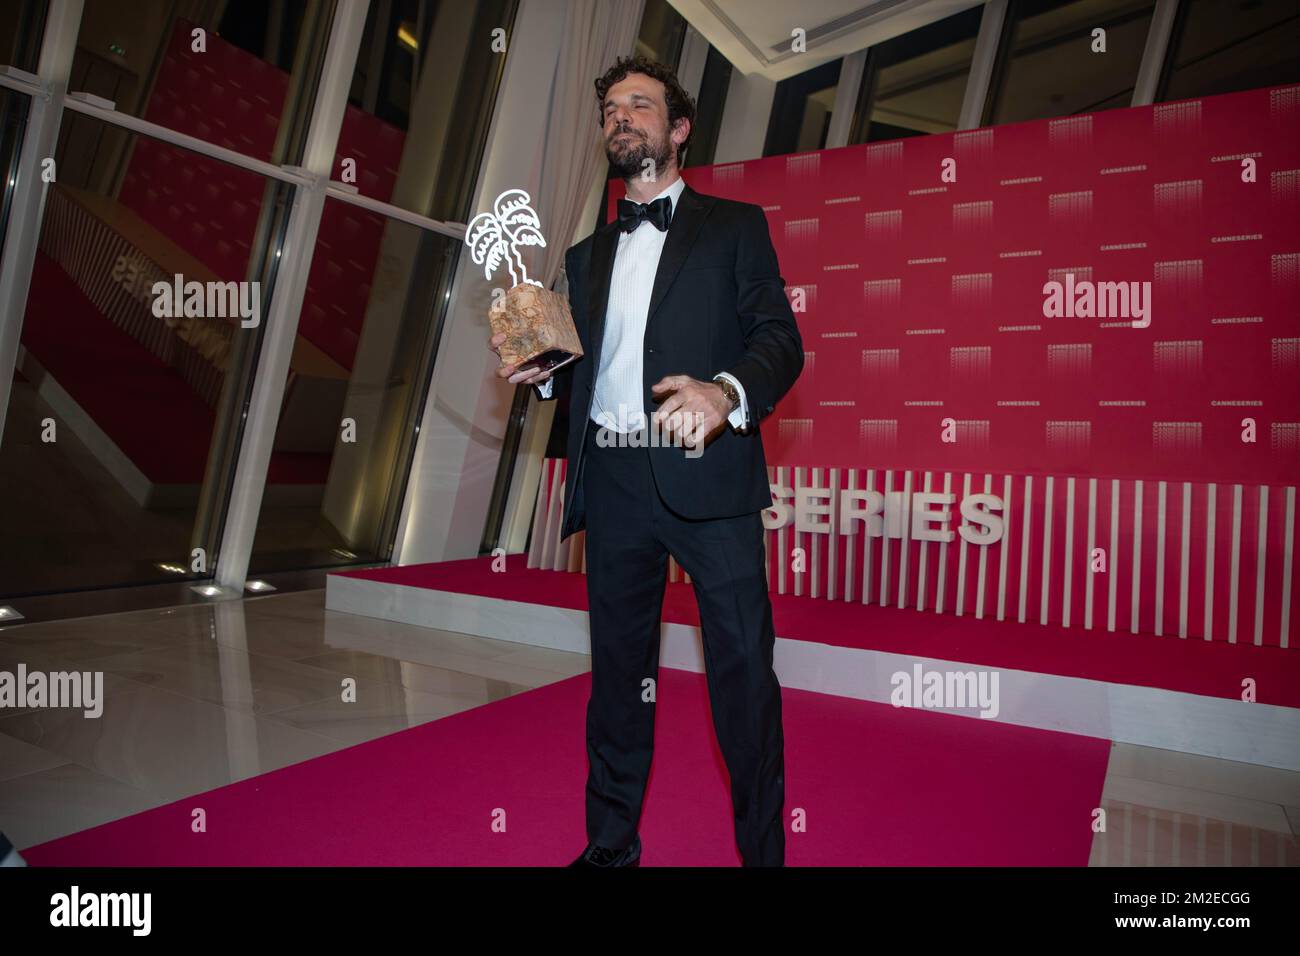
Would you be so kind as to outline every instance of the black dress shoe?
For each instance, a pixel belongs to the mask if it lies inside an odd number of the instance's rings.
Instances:
[[[583,852],[569,867],[604,867],[639,866],[641,850],[641,844],[638,833],[630,846],[622,850],[616,850],[589,844]]]

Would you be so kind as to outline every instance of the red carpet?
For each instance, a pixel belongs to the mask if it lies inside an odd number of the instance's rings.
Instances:
[[[777,637],[981,665],[1170,690],[1235,700],[1240,699],[1242,676],[1253,676],[1267,691],[1261,702],[1300,708],[1300,655],[1291,649],[1225,642],[1046,625],[944,614],[771,593]],[[523,568],[523,556],[510,556],[507,573],[493,573],[491,556],[454,561],[345,572],[341,576],[552,606],[587,610],[586,577],[578,573]],[[671,582],[666,589],[663,615],[666,622],[697,625],[700,617],[691,585]]]
[[[29,864],[41,866],[240,865],[557,865],[573,859],[585,844],[583,800],[586,764],[583,734],[589,675],[570,679],[22,851]],[[1100,801],[1109,748],[1107,741],[786,689],[785,695],[787,862],[791,866],[864,865],[1085,865],[1091,848],[1090,812]],[[655,758],[641,826],[644,865],[738,866],[725,770],[713,733],[704,676],[666,669],[660,672]],[[205,808],[209,832],[191,833],[191,810]],[[506,833],[493,833],[491,825],[497,807],[505,811]],[[789,833],[790,815],[799,809],[807,832]]]

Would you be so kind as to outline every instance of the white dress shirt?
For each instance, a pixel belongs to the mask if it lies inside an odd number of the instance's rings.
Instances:
[[[648,426],[648,417],[643,405],[644,338],[653,286],[667,231],[660,231],[650,222],[644,222],[631,232],[620,232],[614,262],[600,354],[600,365],[596,373],[591,418],[598,424],[620,432],[633,431]],[[720,371],[715,377],[725,378],[734,385],[740,397],[740,405],[729,414],[728,421],[735,428],[741,428],[749,418],[744,388],[734,376]],[[675,212],[685,181],[679,177],[651,201],[667,196]],[[554,379],[550,378],[538,386],[541,397],[550,398]]]

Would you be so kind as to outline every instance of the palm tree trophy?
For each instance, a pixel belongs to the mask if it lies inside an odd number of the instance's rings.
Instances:
[[[479,214],[469,224],[464,242],[470,247],[473,263],[483,265],[487,279],[504,263],[514,284],[504,295],[496,296],[488,314],[493,334],[506,333],[506,340],[499,349],[503,364],[518,364],[519,371],[556,369],[582,356],[583,352],[566,297],[543,287],[541,283],[529,278],[520,247],[546,245],[537,213],[531,207],[529,193],[516,188],[507,190],[497,197],[492,211]]]

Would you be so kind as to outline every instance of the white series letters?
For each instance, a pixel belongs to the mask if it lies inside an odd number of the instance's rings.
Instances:
[[[829,488],[813,487],[790,488],[772,484],[773,504],[763,512],[764,528],[775,531],[793,523],[795,531],[829,534],[834,526],[840,535],[855,536],[863,527],[870,537],[907,538],[920,541],[952,542],[957,534],[971,545],[991,545],[1001,540],[1004,532],[1003,503],[1000,497],[985,493],[970,494],[962,499],[958,511],[962,520],[954,533],[952,526],[956,495],[943,492],[914,492],[907,496],[901,491],[885,493],[865,490],[840,490],[837,500]],[[904,521],[909,524],[904,534]]]

